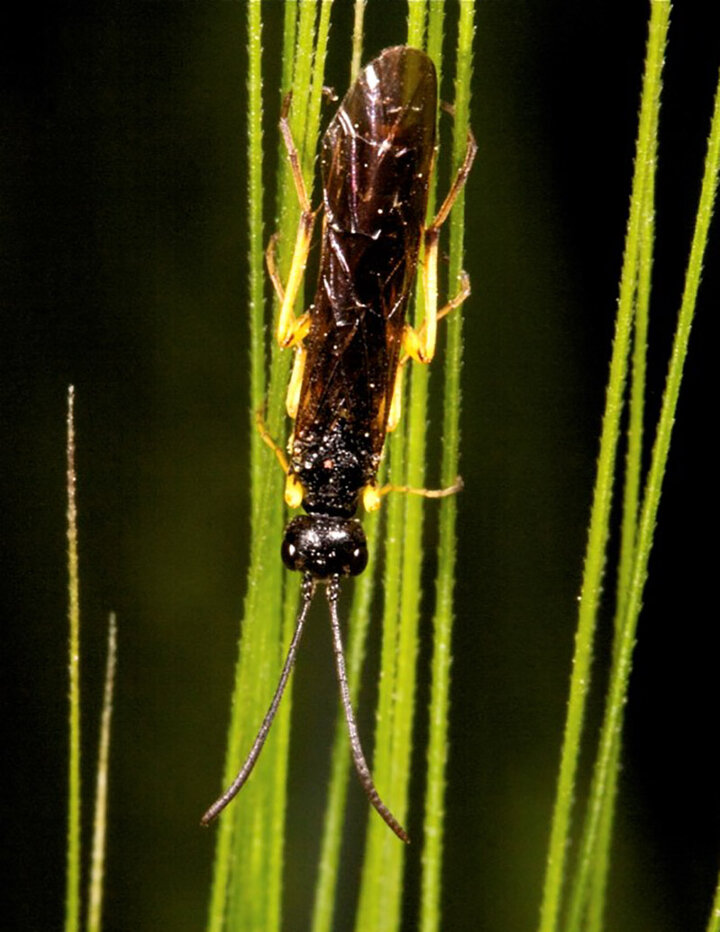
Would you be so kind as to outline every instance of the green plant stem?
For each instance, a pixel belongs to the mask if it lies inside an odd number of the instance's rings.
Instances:
[[[617,657],[620,642],[621,626],[629,588],[636,538],[641,480],[649,308],[654,239],[654,205],[656,150],[649,156],[639,248],[639,267],[633,337],[633,359],[629,411],[628,446],[626,458],[621,539],[616,600],[614,648],[613,655]],[[596,848],[592,858],[592,873],[588,907],[587,932],[598,932],[602,929],[621,752],[621,735],[618,734],[611,763],[607,791],[604,798]],[[650,135],[657,146],[657,125]],[[659,114],[656,110],[656,123]]]
[[[719,873],[712,907],[707,927],[707,932],[720,932],[720,873]]]
[[[288,752],[287,723],[270,735],[263,756],[263,778],[255,777],[255,787],[248,783],[244,808],[236,810],[236,845],[233,878],[233,928],[244,920],[249,928],[272,929],[271,922],[279,923],[283,833],[275,831],[278,817],[277,806],[284,810],[285,783],[279,784],[276,777],[288,764],[278,765],[279,756]],[[265,451],[266,469],[273,477],[265,483],[269,531],[261,553],[259,547],[254,557],[262,568],[260,590],[263,594],[263,605],[256,607],[252,620],[246,615],[246,623],[257,646],[255,658],[248,650],[248,662],[243,675],[254,687],[249,705],[254,731],[265,712],[275,686],[287,644],[283,639],[283,591],[286,575],[278,555],[284,520],[281,473],[276,470],[269,451]],[[302,158],[306,184],[311,174],[315,140],[308,140],[308,134],[318,121],[319,93],[312,93],[313,82],[322,81],[314,66],[314,60],[324,60],[325,49],[316,43],[316,4],[310,0],[302,0],[299,6],[296,50],[294,54],[294,72],[292,84],[295,104],[290,110],[290,123],[294,139]],[[267,425],[272,437],[279,439],[284,435],[286,389],[291,359],[289,354],[280,350],[274,340],[274,327],[271,333],[271,365],[267,409]],[[283,199],[293,206],[282,215],[280,266],[292,248],[299,209],[292,176],[289,172],[283,177],[286,185]],[[291,697],[288,689],[285,699],[289,706]],[[320,23],[328,21],[326,9]],[[289,710],[281,712],[281,719],[289,714]],[[276,876],[270,876],[271,866]],[[323,41],[327,38],[326,26]]]
[[[111,613],[109,617],[106,666],[96,774],[96,782],[90,876],[88,898],[87,932],[100,932],[102,924],[102,912],[107,826],[109,764],[110,741],[114,686],[117,661],[117,628],[115,615]]]
[[[397,818],[403,823],[407,822],[417,672],[418,634],[422,588],[423,523],[425,503],[421,496],[407,495],[401,497],[404,512],[399,623],[397,647],[395,688],[393,698],[391,745],[391,771],[388,795]],[[405,422],[405,482],[412,487],[423,488],[426,483],[426,457],[428,416],[429,366],[415,365],[411,367],[406,409],[403,415]],[[381,915],[384,929],[394,930],[399,923],[403,889],[402,879],[406,855],[405,846],[389,843],[385,839],[383,873],[385,884]],[[427,51],[434,56],[439,86],[441,78],[441,58],[444,18],[444,5],[434,4],[426,23]],[[419,275],[415,305],[414,322],[418,328],[425,315],[425,297]],[[434,216],[436,177],[434,173],[430,183],[427,212],[429,217]]]
[[[81,786],[80,763],[81,746],[80,737],[80,696],[79,583],[74,421],[74,386],[69,386],[67,400],[66,487],[67,495],[67,520],[69,623],[68,663],[69,667],[69,763],[68,786],[68,818],[66,864],[65,932],[78,932],[80,925],[81,843]]]
[[[247,82],[248,124],[247,157],[248,172],[249,304],[250,400],[250,413],[251,513],[257,521],[263,464],[263,442],[255,427],[255,415],[264,403],[266,388],[264,352],[264,297],[262,204],[263,198],[262,157],[262,84],[261,69],[262,35],[261,9],[259,0],[249,0],[247,11],[248,45],[248,78]]]
[[[242,792],[242,798],[219,821],[215,871],[208,923],[211,932],[218,932],[227,925],[234,930],[261,929],[266,932],[280,928],[284,822],[290,703],[289,686],[277,721],[263,752],[262,761]],[[284,516],[281,472],[275,468],[269,451],[261,447],[261,469],[252,475],[260,486],[255,490],[250,562],[224,779],[224,786],[232,780],[265,712],[277,681],[297,603],[297,579],[287,580],[278,556]],[[289,117],[292,134],[308,175],[312,170],[316,140],[307,139],[309,126],[317,128],[324,58],[329,24],[330,0],[322,4],[317,44],[315,40],[316,4],[310,0],[286,4],[283,32],[284,45],[282,73],[295,94]],[[287,273],[299,210],[285,149],[281,150],[278,197],[280,221],[277,263],[283,278]],[[291,355],[280,351],[273,338],[265,411],[266,429],[274,439],[284,436],[285,396]],[[251,45],[261,42],[260,3],[248,4],[248,32]],[[252,255],[257,281],[264,275],[261,249]],[[262,126],[256,120],[249,132],[259,135]],[[260,73],[253,70],[253,80],[260,81]],[[255,148],[262,153],[262,148],[256,139]]]
[[[626,604],[630,582],[636,538],[641,483],[645,387],[646,377],[648,321],[654,238],[654,200],[656,152],[649,153],[645,190],[645,194],[639,246],[638,282],[633,337],[633,359],[629,409],[628,444],[626,459],[620,554],[618,565],[617,606],[615,622],[616,631],[620,630],[622,607]],[[656,125],[652,131],[651,144],[657,144],[657,123],[659,112],[655,110]]]
[[[279,582],[271,580],[277,561],[270,544],[278,536],[282,521],[281,480],[274,470],[267,470],[264,447],[258,445],[260,468],[251,470],[253,508],[251,532],[251,550],[238,661],[236,665],[234,690],[222,787],[231,781],[237,771],[243,751],[260,719],[263,699],[271,689],[278,670],[271,670],[268,633],[279,624]],[[208,916],[208,932],[219,932],[225,925],[226,908],[231,909],[237,929],[247,928],[253,915],[265,910],[266,900],[256,896],[252,904],[244,897],[242,883],[235,883],[231,893],[230,880],[247,869],[245,880],[249,881],[254,871],[260,870],[262,849],[262,820],[266,813],[263,797],[263,779],[255,776],[244,791],[244,798],[221,817],[217,829],[215,863]],[[260,3],[254,0],[246,6],[249,50],[249,97],[258,96],[261,87],[260,54],[262,24]],[[255,110],[255,120],[249,123],[248,157],[262,159],[262,126]],[[254,266],[250,273],[252,281],[261,281],[263,274],[262,250],[250,253]],[[257,365],[264,366],[264,345],[253,342],[252,351],[258,355]],[[262,217],[259,205],[251,205],[248,216],[251,225]],[[241,852],[236,861],[233,855],[233,841],[236,831],[240,839]],[[251,226],[249,232],[250,242],[262,236],[262,230]],[[285,36],[294,34],[286,15]],[[258,831],[251,831],[251,811]],[[259,189],[251,188],[251,196],[257,196]],[[272,742],[264,753],[272,753]]]
[[[273,773],[273,799],[271,837],[273,841],[270,851],[268,885],[268,930],[280,929],[282,920],[282,885],[284,858],[284,839],[287,793],[287,777],[289,765],[290,735],[292,704],[292,690],[290,682],[287,687],[273,726],[276,752]],[[285,648],[290,642],[295,629],[298,600],[301,578],[299,574],[286,574],[283,611],[282,644]]]
[[[408,0],[407,44],[412,47],[418,48],[422,48],[424,44],[424,40],[425,24],[427,12],[427,5],[426,0]]]
[[[411,605],[419,598],[419,568],[421,560],[422,513],[411,506],[409,514],[402,496],[390,495],[387,505],[387,527],[385,560],[383,630],[373,772],[380,794],[402,824],[405,820],[407,805],[407,786],[417,646],[417,613]],[[402,870],[404,851],[374,814],[370,812],[356,927],[357,932],[371,929],[379,931],[396,929],[402,893]],[[424,414],[418,437],[417,424],[411,451],[407,444],[412,416],[406,414],[390,439],[390,482],[395,485],[411,483],[410,475],[406,470],[406,456],[412,460],[413,476],[418,474],[418,442],[425,429]],[[426,6],[424,2],[409,3],[408,26],[408,45],[421,46],[425,26]],[[417,384],[413,378],[416,417],[421,407],[422,375]],[[404,411],[409,394],[404,384],[402,405]],[[415,592],[410,592],[411,576],[415,581]]]
[[[249,190],[248,231],[250,246],[249,289],[254,306],[250,317],[251,383],[250,387],[251,405],[264,382],[262,259],[262,188],[261,184],[262,144],[261,62],[262,44],[261,6],[258,0],[252,0],[246,6],[249,68],[248,79],[248,97],[250,110],[248,126],[248,176]],[[245,674],[247,667],[258,659],[257,642],[253,635],[253,623],[258,607],[257,593],[262,584],[262,559],[264,538],[269,529],[266,503],[268,491],[262,464],[262,446],[254,424],[255,411],[251,409],[251,480],[252,524],[251,553],[239,657],[236,665],[234,691],[223,780],[223,788],[231,781],[237,771],[243,741],[249,740],[251,693]],[[236,818],[232,810],[221,818],[217,827],[215,861],[208,915],[208,932],[220,932],[224,925],[232,861],[233,834]]]
[[[456,561],[456,500],[453,496],[440,502],[438,565],[435,606],[427,759],[427,782],[424,818],[424,844],[422,856],[420,927],[423,932],[437,932],[441,927],[440,911],[444,824],[452,629],[454,614],[454,585]],[[459,309],[448,318],[445,368],[442,479],[443,485],[450,485],[458,476],[460,433],[462,342],[462,315]],[[452,164],[458,167],[464,156],[469,122],[470,92],[472,73],[472,45],[474,30],[474,2],[469,1],[460,5],[455,84],[455,108]],[[450,283],[458,282],[463,265],[464,237],[464,191],[460,191],[450,218]]]
[[[331,772],[324,822],[311,928],[312,932],[332,932],[334,919],[334,910],[345,807],[350,770],[349,747],[346,723],[342,710],[338,709],[332,753]],[[364,523],[368,547],[369,561],[365,573],[356,580],[352,606],[348,621],[348,678],[351,697],[356,713],[372,602],[375,585],[376,563],[376,549],[379,543],[378,531],[381,512],[369,514]]]
[[[601,590],[613,487],[620,415],[622,408],[638,261],[638,248],[648,157],[652,150],[652,129],[655,119],[669,15],[669,3],[652,2],[634,175],[612,355],[601,436],[597,474],[589,528],[567,715],[548,854],[539,929],[543,932],[553,932],[557,927],[569,840],[570,820],[590,672],[593,639]]]
[[[324,84],[325,66],[330,26],[330,16],[333,4],[331,0],[322,0],[316,37],[308,115],[308,121],[304,151],[303,168],[306,179],[312,179],[314,175],[314,168],[317,151],[321,107]],[[310,182],[308,190],[311,198],[313,186]]]
[[[276,841],[272,848],[271,867],[271,880],[273,885],[269,891],[271,929],[280,929],[280,913],[284,825],[290,732],[292,686],[288,683],[282,707],[278,713],[275,726],[276,738],[275,793],[273,837]],[[303,80],[307,80],[310,86],[309,103],[305,112],[306,119],[303,172],[308,190],[312,194],[312,179],[319,123],[325,65],[330,26],[331,0],[323,0],[314,41],[314,63],[309,74],[306,70],[307,57],[302,57]],[[301,577],[285,573],[284,580],[285,593],[282,647],[288,644],[294,630]],[[312,19],[310,5],[306,4],[305,17],[300,30],[302,36],[308,36],[308,26]]]
[[[616,740],[621,730],[637,627],[658,510],[691,328],[694,315],[710,220],[712,215],[720,168],[720,78],[717,90],[702,184],[682,301],[673,343],[663,399],[642,506],[637,543],[617,660],[611,680],[588,810],[586,841],[580,856],[580,869],[588,870],[585,865],[594,848]]]
[[[349,80],[351,86],[356,79],[360,69],[363,49],[364,23],[364,17],[366,0],[355,0],[354,5],[354,15],[351,64]]]
[[[310,117],[310,97],[313,80],[313,66],[315,51],[315,26],[317,15],[317,0],[300,0],[300,12],[293,84],[293,103],[290,114],[290,121],[294,139],[299,153],[303,172],[308,191],[308,196],[312,199],[312,167],[316,151],[308,138],[307,128]],[[294,197],[294,211],[297,212],[297,198]],[[299,95],[299,88],[304,89],[304,96]]]
[[[283,46],[281,82],[279,89],[281,101],[291,87],[295,61],[295,49],[297,25],[297,0],[285,0],[283,26]],[[284,148],[281,141],[282,152]]]
[[[380,795],[394,812],[394,801],[383,795],[392,775],[392,737],[399,629],[399,609],[404,511],[401,495],[390,495],[388,499],[386,510],[385,558],[383,580],[383,609],[379,683],[372,773]],[[359,901],[355,927],[357,932],[384,929],[384,907],[388,897],[393,895],[384,873],[387,856],[387,844],[400,844],[374,811],[370,809],[369,813]],[[402,484],[404,475],[404,439],[401,423],[390,441],[389,480],[392,484]]]

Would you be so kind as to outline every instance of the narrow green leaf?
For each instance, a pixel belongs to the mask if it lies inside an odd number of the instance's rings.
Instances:
[[[441,928],[441,891],[448,729],[450,675],[456,557],[456,524],[457,504],[455,496],[440,502],[438,565],[435,612],[433,620],[433,644],[427,761],[427,782],[424,818],[424,845],[422,859],[420,926],[422,932],[434,932]],[[459,470],[462,346],[462,307],[449,315],[445,366],[442,482],[446,487],[455,481]],[[464,158],[468,132],[472,70],[472,47],[474,32],[474,2],[468,1],[460,5],[456,63],[452,167],[456,170]],[[464,191],[460,191],[450,217],[450,288],[459,281],[464,262]]]
[[[416,495],[403,495],[402,500],[403,517],[400,616],[397,646],[396,677],[393,701],[390,763],[391,773],[388,794],[395,815],[404,824],[407,820],[411,772],[417,667],[423,551],[424,499]],[[405,424],[405,483],[414,488],[425,488],[426,480],[429,380],[429,367],[418,364],[408,365],[409,389],[406,393]],[[381,915],[384,929],[391,930],[398,927],[401,911],[406,847],[385,841],[384,846],[385,858],[382,868],[384,884]],[[439,86],[442,78],[442,45],[444,21],[444,4],[434,4],[426,17],[427,51],[433,55]],[[420,327],[425,311],[425,298],[422,285],[422,276],[418,275],[414,316],[415,325]],[[430,183],[427,218],[434,217],[438,176],[434,172]],[[413,25],[410,16],[409,28]]]
[[[88,932],[100,932],[102,925],[102,913],[106,848],[110,742],[115,676],[117,661],[117,627],[115,615],[111,613],[109,617],[106,664],[96,775],[96,781],[90,875],[88,895],[88,907],[87,928]]]
[[[285,804],[291,694],[290,683],[257,767],[238,800],[219,819],[214,880],[207,926],[213,932],[226,928],[270,931],[280,929]],[[282,666],[297,605],[298,580],[285,573],[279,555],[284,516],[281,471],[277,469],[271,451],[259,445],[260,469],[252,471],[254,502],[249,570],[223,786],[233,779],[269,705]],[[319,21],[320,33],[316,44],[316,4],[311,0],[287,4],[284,13],[282,75],[295,95],[289,122],[298,151],[308,153],[310,172],[316,143],[307,139],[308,126],[317,128],[322,76],[313,68],[313,60],[322,72],[329,25],[330,2],[324,0]],[[270,368],[264,401],[266,430],[282,446],[285,418],[285,395],[292,355],[279,350],[274,339],[274,326],[264,329],[270,338]],[[299,211],[292,173],[288,170],[286,152],[282,147],[277,196],[280,218],[277,262],[281,277],[285,277],[292,252]],[[247,6],[250,72],[249,81],[259,100],[261,84],[261,4],[255,0]],[[258,118],[249,124],[249,157],[262,165],[262,124]],[[264,282],[263,248],[251,251],[251,281]],[[261,208],[250,211],[250,238],[262,245]],[[255,343],[252,349],[261,355],[257,365],[264,365],[265,345]]]
[[[694,316],[701,273],[720,172],[720,81],[719,77],[694,232],[687,269],[684,290],[668,370],[649,471],[644,491],[636,548],[616,661],[613,666],[591,790],[584,847],[581,853],[579,871],[588,871],[586,864],[594,849],[617,739],[621,730],[637,627],[663,483],[692,323]],[[580,911],[581,903],[571,918]],[[579,928],[579,917],[575,928]]]
[[[361,64],[363,51],[364,21],[364,16],[366,0],[355,0],[354,5],[354,15],[351,64],[349,80],[349,84],[354,83],[359,72]]]
[[[593,640],[604,569],[610,510],[612,499],[620,416],[622,410],[638,263],[638,253],[648,155],[654,151],[652,141],[669,16],[669,3],[652,2],[651,14],[634,175],[612,355],[600,444],[600,452],[589,528],[565,730],[549,846],[539,927],[542,932],[553,932],[557,927],[564,878],[577,766],[589,682]]]
[[[74,386],[69,386],[67,400],[66,482],[67,500],[67,519],[69,622],[69,751],[68,818],[66,864],[65,932],[78,932],[80,927],[81,841],[81,783],[80,700],[79,579],[75,455],[74,404]]]
[[[640,233],[638,279],[633,334],[633,350],[622,519],[621,539],[616,597],[614,652],[616,658],[632,568],[637,528],[642,466],[648,326],[654,239],[654,207],[656,150],[649,153]],[[592,874],[588,908],[587,932],[600,932],[603,926],[603,917],[612,838],[619,766],[621,751],[621,736],[618,735],[613,754],[607,791],[604,798],[596,848],[592,858]],[[657,126],[651,132],[651,145],[657,146]],[[656,122],[659,115],[659,107],[655,114]]]
[[[351,765],[347,728],[343,712],[339,707],[336,719],[330,777],[311,927],[312,932],[332,932],[343,827],[343,822]],[[370,623],[370,612],[374,590],[377,564],[376,551],[379,545],[380,511],[367,516],[364,523],[369,555],[368,565],[364,573],[355,582],[352,606],[348,618],[348,678],[351,697],[356,713],[368,630]]]
[[[255,414],[264,403],[266,390],[264,351],[264,272],[263,268],[264,232],[262,217],[263,189],[262,168],[262,118],[263,114],[261,69],[262,35],[261,6],[258,0],[250,0],[247,10],[248,46],[248,72],[247,89],[248,111],[248,139],[247,146],[248,168],[248,189],[249,279],[248,283],[249,303],[250,411],[251,514],[255,516],[258,509],[263,465],[263,444],[255,425]]]
[[[424,44],[425,27],[427,12],[427,4],[426,0],[408,0],[407,44],[412,47],[423,48]]]
[[[386,795],[392,772],[392,736],[397,667],[399,628],[398,614],[400,594],[404,508],[401,495],[390,495],[387,502],[383,584],[383,608],[379,682],[374,751],[372,766],[374,781],[380,795],[398,818],[403,817],[394,811],[394,801]],[[368,822],[359,901],[355,927],[357,932],[363,932],[367,929],[379,930],[383,928],[384,907],[388,898],[393,895],[384,872],[388,846],[401,844],[372,809],[368,813]],[[405,475],[402,421],[389,442],[389,481],[393,484],[402,484]]]
[[[712,908],[707,927],[707,932],[720,932],[720,874],[719,874]]]

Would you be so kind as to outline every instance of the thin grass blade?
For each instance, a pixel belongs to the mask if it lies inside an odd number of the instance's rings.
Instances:
[[[88,932],[100,932],[102,925],[102,914],[106,849],[109,775],[109,760],[113,699],[117,661],[117,627],[115,613],[109,615],[106,663],[97,765],[90,874],[88,894],[88,909],[87,928]]]
[[[343,827],[343,821],[350,775],[350,756],[346,722],[342,711],[339,707],[336,719],[331,766],[331,773],[324,822],[311,928],[312,932],[331,932],[334,926],[335,906]],[[356,580],[352,605],[348,619],[348,679],[353,706],[357,710],[360,685],[376,575],[376,551],[379,545],[379,529],[382,513],[377,512],[368,516],[364,523],[368,546],[369,562],[364,574]]]
[[[441,888],[443,853],[451,653],[456,559],[456,525],[457,503],[454,496],[441,501],[433,644],[427,761],[427,784],[425,801],[421,888],[420,925],[422,932],[437,932],[441,927]],[[442,485],[453,483],[459,471],[462,346],[462,315],[460,307],[449,316],[445,366]],[[461,165],[466,144],[469,120],[475,4],[469,0],[460,7],[456,63],[453,142],[453,166]],[[459,280],[464,263],[464,192],[461,191],[454,205],[450,220],[450,288]]]
[[[616,597],[614,655],[617,656],[621,627],[632,568],[637,529],[641,482],[649,310],[654,239],[655,170],[650,166],[656,164],[656,151],[650,155],[644,200],[643,219],[641,225],[638,279],[633,334],[633,353],[626,455],[621,538]],[[602,929],[613,829],[619,767],[621,752],[621,736],[618,734],[610,769],[608,788],[604,799],[596,849],[592,858],[592,873],[587,916],[587,932],[598,932]],[[652,135],[657,145],[657,130]]]
[[[644,491],[636,548],[616,663],[613,668],[592,784],[584,846],[580,860],[580,870],[590,870],[585,866],[594,849],[617,738],[621,731],[638,621],[671,439],[704,258],[717,189],[720,169],[720,81],[719,77],[693,238],[689,258],[682,301],[677,323],[649,471]],[[570,918],[578,917],[574,928],[579,928],[582,901]]]
[[[67,503],[68,587],[69,605],[68,613],[69,627],[69,763],[68,786],[68,816],[66,869],[65,932],[78,932],[80,925],[81,897],[81,782],[80,767],[81,763],[80,716],[80,638],[78,543],[76,489],[77,479],[75,465],[74,386],[69,386],[67,400],[66,481]]]
[[[407,821],[412,757],[420,615],[420,601],[422,593],[423,534],[425,502],[421,496],[404,495],[401,502],[404,513],[402,541],[402,555],[399,628],[398,633],[395,688],[393,702],[390,764],[391,770],[388,794],[396,815],[403,823]],[[409,368],[409,388],[405,413],[405,482],[413,488],[426,487],[426,471],[430,366],[414,365]],[[389,844],[384,842],[385,858],[381,869],[385,884],[381,915],[384,929],[395,930],[400,920],[403,889],[403,876],[407,852],[405,846]],[[427,39],[426,50],[432,57],[436,68],[439,87],[442,75],[442,47],[445,5],[436,3],[429,8],[423,22],[416,25],[419,33],[424,28]],[[415,327],[420,327],[425,311],[425,298],[422,285],[422,276],[418,276],[414,314]],[[437,174],[433,173],[429,191],[427,217],[432,218],[435,213]],[[412,44],[411,31],[415,26],[410,15],[408,44]]]
[[[714,899],[707,927],[707,932],[720,932],[720,874],[719,874],[715,892]]]
[[[575,780],[589,683],[593,641],[603,577],[615,472],[615,466],[634,305],[645,180],[655,118],[669,17],[669,3],[652,2],[634,174],[612,354],[601,435],[597,474],[591,511],[570,688],[570,693],[549,845],[539,927],[541,932],[554,932],[558,922],[569,841],[570,818],[575,789]]]
[[[354,15],[351,65],[349,79],[349,84],[354,83],[360,69],[362,59],[363,47],[364,25],[364,18],[365,8],[367,0],[355,0],[354,5]]]

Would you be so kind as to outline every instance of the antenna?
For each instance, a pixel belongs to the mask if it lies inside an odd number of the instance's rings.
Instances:
[[[328,582],[326,591],[329,608],[337,675],[349,736],[355,768],[362,786],[370,802],[385,822],[400,839],[406,843],[410,842],[409,836],[381,799],[376,789],[361,746],[358,730],[351,703],[347,678],[345,660],[337,608],[339,589],[339,576],[333,576]]]
[[[297,619],[295,630],[274,696],[250,751],[237,776],[228,788],[209,808],[200,820],[202,825],[207,826],[216,818],[238,793],[248,778],[261,752],[281,700],[290,674],[294,665],[299,644],[314,592],[315,582],[308,573],[302,582],[302,597],[303,603]]]

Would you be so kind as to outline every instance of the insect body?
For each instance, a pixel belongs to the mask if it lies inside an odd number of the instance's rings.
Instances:
[[[395,428],[400,414],[400,383],[403,365],[409,358],[428,363],[434,354],[437,319],[463,301],[470,291],[466,277],[460,292],[444,309],[437,310],[437,243],[439,229],[468,174],[476,150],[470,134],[466,155],[449,194],[431,226],[425,227],[429,180],[434,160],[437,93],[435,67],[422,51],[403,46],[388,49],[366,66],[345,97],[323,138],[321,158],[324,214],[319,278],[315,300],[309,312],[296,319],[293,313],[317,213],[311,209],[285,113],[281,122],[302,209],[294,257],[285,289],[275,269],[272,239],[268,251],[268,268],[282,303],[276,335],[281,345],[297,347],[286,405],[295,425],[288,458],[261,427],[265,441],[273,448],[286,473],[286,502],[307,512],[289,522],[281,550],[285,565],[304,574],[303,603],[275,696],[248,758],[233,784],[203,817],[203,824],[212,820],[242,787],[259,755],[294,662],[305,619],[318,581],[326,583],[338,677],[356,769],[370,801],[397,835],[407,842],[408,836],[378,796],[363,754],[350,702],[337,610],[339,578],[363,572],[368,558],[364,531],[355,515],[361,500],[367,510],[376,509],[390,486],[379,488],[376,479],[387,431]],[[423,272],[426,307],[424,325],[416,331],[404,319],[424,242]],[[399,490],[438,497],[457,491],[458,485],[435,492],[404,487]]]

